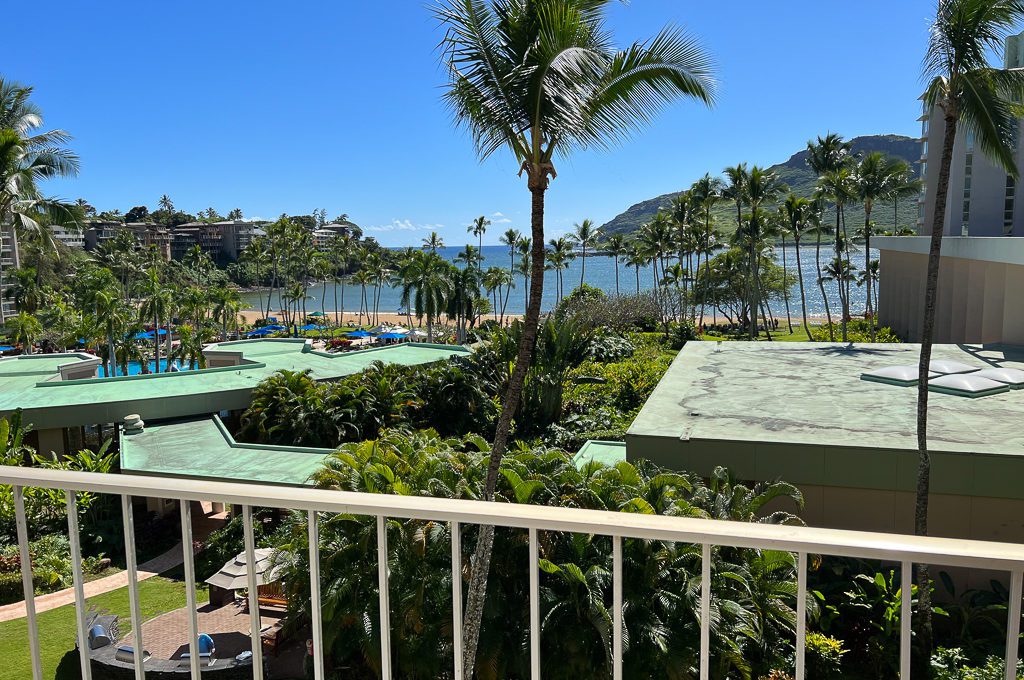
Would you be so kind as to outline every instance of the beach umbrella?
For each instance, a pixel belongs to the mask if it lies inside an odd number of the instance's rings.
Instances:
[[[286,330],[286,327],[278,324],[273,324],[262,327],[263,330],[267,330],[273,332],[281,331]]]
[[[15,347],[7,345],[0,345],[0,352],[13,350]]]
[[[327,327],[313,324],[306,324],[306,325],[299,327],[298,330],[303,331],[319,330],[323,330]]]
[[[309,317],[321,317],[325,316],[324,314],[318,311],[307,315]]]
[[[371,337],[373,333],[363,330],[357,330],[346,333],[346,336],[350,338],[362,338]]]
[[[379,334],[378,338],[387,340],[394,339],[404,339],[408,335],[400,333],[388,332],[388,333]]]
[[[277,331],[265,328],[261,328],[247,333],[247,337],[260,337],[272,334]]]
[[[246,554],[242,552],[229,561],[215,574],[204,582],[228,590],[244,589],[248,587],[248,581],[249,567]],[[271,548],[264,548],[254,550],[257,586],[277,581],[280,575],[280,567],[273,565],[272,556],[275,551]]]

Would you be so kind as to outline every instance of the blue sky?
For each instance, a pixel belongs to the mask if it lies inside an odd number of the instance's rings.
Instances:
[[[330,216],[344,212],[387,246],[415,243],[434,228],[453,246],[466,242],[465,225],[478,214],[494,216],[485,244],[509,227],[528,229],[529,195],[511,157],[504,150],[480,164],[466,134],[455,130],[440,98],[444,77],[435,52],[441,32],[422,0],[276,3],[180,0],[174,3],[60,0],[46,4],[46,13],[61,19],[47,24],[45,46],[6,51],[2,75],[34,86],[48,126],[66,128],[83,163],[79,178],[49,184],[46,191],[70,199],[84,196],[100,210],[154,204],[163,192],[188,213],[212,206],[222,213],[239,206],[246,216],[268,218],[326,208]],[[801,0],[716,3],[687,0],[633,0],[610,9],[610,23],[621,44],[652,35],[667,22],[679,23],[700,37],[719,65],[720,101],[711,111],[685,101],[664,111],[653,125],[613,152],[585,152],[561,162],[548,194],[547,231],[554,236],[587,216],[601,224],[637,201],[687,186],[700,175],[740,161],[767,165],[784,160],[813,136],[832,130],[849,137],[878,133],[919,134],[920,65],[933,0]]]

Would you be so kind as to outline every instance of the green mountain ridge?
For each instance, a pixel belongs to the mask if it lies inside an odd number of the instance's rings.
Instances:
[[[851,139],[853,153],[858,154],[879,151],[914,164],[920,157],[920,143],[917,139],[901,135],[888,134],[862,136]],[[601,227],[602,234],[622,233],[628,235],[653,218],[659,209],[667,209],[672,198],[682,192],[673,192],[642,201],[631,206]],[[791,191],[799,196],[810,197],[813,193],[817,178],[806,163],[807,152],[805,148],[792,155],[787,161],[769,167],[789,186]],[[714,218],[717,228],[728,235],[735,231],[735,207],[733,203],[722,201],[714,210]],[[913,199],[902,199],[896,207],[896,220],[900,227],[915,227],[918,215],[917,202]],[[876,205],[872,213],[872,220],[880,229],[892,230],[894,225],[894,207],[892,203]],[[846,221],[849,226],[860,225],[864,220],[863,206],[855,205],[845,208]],[[834,223],[835,213],[829,210],[824,218]]]

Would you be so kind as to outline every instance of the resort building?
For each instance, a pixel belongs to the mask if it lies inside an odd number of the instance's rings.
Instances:
[[[221,251],[227,259],[233,261],[238,259],[240,255],[249,245],[255,237],[265,235],[265,232],[254,223],[242,220],[225,220],[213,224],[221,232]]]
[[[1016,181],[976,147],[973,133],[961,127],[957,131],[952,157],[946,215],[941,228],[945,236],[1024,236],[1024,207],[1016,205],[1017,191]],[[919,201],[918,233],[923,235],[930,234],[934,226],[934,197],[937,185],[945,127],[942,110],[937,107],[929,108],[926,103],[921,118],[922,126],[920,172],[924,185]],[[1006,39],[1004,66],[1007,69],[1024,67],[1024,33]],[[1024,144],[1018,133],[1015,140],[1015,156],[1018,166],[1024,165]]]
[[[198,244],[203,253],[216,260],[220,257],[223,247],[222,243],[223,239],[221,228],[212,223],[202,222],[191,222],[174,227],[171,231],[171,239],[170,249],[172,259],[180,260]]]
[[[0,228],[0,320],[16,313],[14,300],[9,297],[8,292],[13,284],[13,274],[20,266],[17,244],[13,229],[5,228]]]
[[[55,225],[50,227],[54,239],[71,249],[84,250],[85,246],[85,239],[84,230]]]
[[[589,457],[644,458],[673,469],[692,471],[708,478],[717,466],[727,467],[739,479],[764,481],[780,479],[798,486],[806,503],[801,515],[810,526],[913,534],[917,457],[916,434],[916,388],[862,379],[862,374],[879,368],[908,365],[915,374],[919,346],[904,344],[852,345],[813,343],[690,342],[683,348],[626,434],[626,447],[597,443],[581,452]],[[983,397],[941,391],[937,384],[930,395],[929,444],[932,460],[930,516],[930,535],[1024,543],[1024,444],[1019,421],[1024,408],[1024,391],[1005,387]],[[932,360],[956,361],[976,370],[992,367],[1024,369],[1024,350],[937,345]]]
[[[342,235],[353,233],[353,225],[337,223],[328,223],[314,230],[313,235],[314,246],[321,252],[325,252],[330,249],[334,239]]]
[[[920,175],[925,185],[919,198],[918,237],[879,237],[874,242],[880,250],[878,305],[879,324],[892,328],[903,339],[912,342],[920,341],[930,234],[937,227],[943,234],[934,341],[944,343],[1002,343],[1024,345],[1024,311],[1019,296],[1024,287],[1024,238],[1003,238],[1024,236],[1024,205],[1019,205],[1017,182],[977,147],[971,132],[959,128],[953,149],[945,218],[941,225],[934,225],[934,205],[945,126],[941,110],[924,108],[922,119]],[[1024,68],[1024,33],[1006,39],[1004,68]],[[1018,166],[1024,165],[1024,143],[1018,133],[1015,142],[1015,156]]]
[[[128,231],[132,233],[138,248],[155,248],[165,260],[169,260],[171,251],[171,233],[166,227],[150,222],[137,222],[123,223],[111,221],[92,220],[87,222],[83,235],[85,250],[92,251],[113,239],[122,231]]]

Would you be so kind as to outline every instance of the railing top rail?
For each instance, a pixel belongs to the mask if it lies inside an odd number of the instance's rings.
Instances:
[[[24,487],[36,487],[194,501],[211,499],[233,504],[363,515],[423,519],[681,542],[779,550],[897,561],[907,560],[942,565],[1013,571],[1024,570],[1024,545],[1008,543],[765,524],[480,501],[362,493],[258,484],[119,474],[103,474],[5,466],[0,466],[0,483]]]

